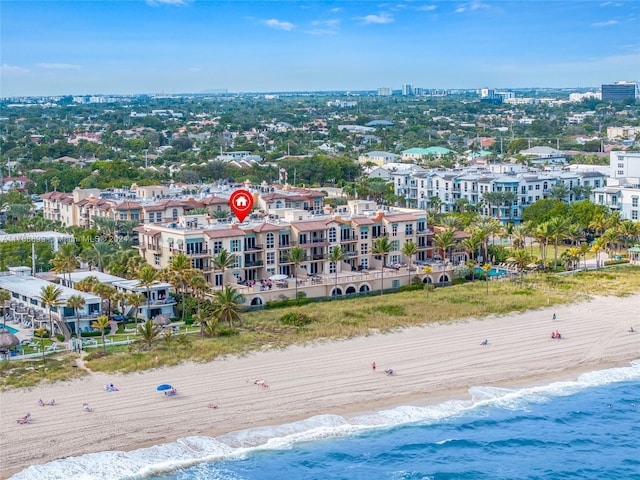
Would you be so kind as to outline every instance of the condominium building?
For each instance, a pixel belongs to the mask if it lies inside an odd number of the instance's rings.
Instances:
[[[432,240],[433,232],[427,228],[425,211],[419,210],[379,210],[374,201],[354,200],[332,213],[291,209],[270,210],[267,216],[249,219],[241,224],[224,219],[213,219],[205,215],[186,215],[176,224],[144,225],[138,226],[140,254],[155,268],[168,267],[172,255],[183,253],[191,259],[193,267],[200,270],[215,289],[227,284],[236,285],[247,298],[249,303],[256,305],[291,293],[293,282],[298,282],[299,289],[309,296],[326,296],[360,292],[378,289],[384,281],[384,288],[395,288],[410,283],[416,274],[420,281],[439,283],[452,281],[451,272],[441,268],[428,275],[416,270],[408,271],[408,264],[429,262],[433,257]],[[212,259],[224,249],[233,254],[235,262],[226,271],[214,270]],[[373,253],[375,241],[384,235],[390,240],[392,250],[383,256]],[[289,254],[296,245],[304,250],[304,261],[297,265],[290,261]],[[417,245],[417,253],[410,259],[400,251],[409,240]],[[338,245],[345,253],[345,259],[337,263],[330,261],[330,254]],[[388,267],[385,275],[381,271],[383,260]]]
[[[612,211],[620,212],[620,218],[636,221],[640,220],[640,178],[636,177],[634,178],[611,178],[607,186],[596,189],[591,193],[591,198],[594,203],[608,207]]]
[[[558,183],[564,183],[569,191],[566,201],[582,200],[588,194],[587,190],[578,195],[576,187],[600,188],[606,184],[607,175],[599,171],[563,171],[547,172],[536,170],[529,171],[513,170],[509,168],[500,169],[492,164],[491,169],[474,167],[454,169],[436,169],[428,170],[415,166],[410,169],[401,170],[390,173],[394,186],[394,194],[404,197],[406,206],[421,209],[438,208],[443,212],[454,212],[463,199],[466,204],[480,209],[483,215],[491,216],[504,223],[520,221],[525,207],[549,195],[551,188]],[[485,194],[490,192],[513,192],[517,195],[515,201],[505,201],[498,204],[486,200]]]
[[[614,178],[625,177],[640,177],[640,151],[610,151],[610,177]]]

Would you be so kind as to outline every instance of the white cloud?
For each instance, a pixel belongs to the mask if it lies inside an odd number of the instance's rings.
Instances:
[[[392,23],[394,20],[392,16],[388,14],[384,13],[379,15],[371,14],[364,17],[360,17],[361,21],[366,24],[385,24]]]
[[[423,5],[423,6],[416,7],[418,11],[433,11],[437,9],[437,6],[435,5]]]
[[[491,9],[490,5],[481,2],[476,0],[465,4],[463,4],[456,8],[455,13],[462,13],[468,10],[472,11],[483,10],[483,9],[487,10]]]
[[[263,22],[266,26],[273,28],[282,30],[289,31],[295,28],[294,24],[284,21],[280,21],[276,19],[270,19]]]
[[[72,64],[56,63],[38,63],[34,66],[45,69],[64,70],[80,70],[82,67],[79,65]]]
[[[192,0],[146,0],[146,3],[151,6],[168,5],[181,6],[185,6],[189,4]]]
[[[618,21],[616,20],[610,20],[602,22],[597,22],[592,24],[593,27],[601,27],[610,26],[618,24]]]
[[[321,20],[313,21],[310,23],[314,26],[336,27],[340,24],[340,20],[338,19],[333,19],[331,20]]]
[[[330,9],[330,12],[335,13],[337,13],[343,10],[341,9],[343,8],[338,7]]]
[[[2,64],[2,66],[0,66],[0,72],[3,75],[11,76],[24,74],[26,73],[30,73],[28,69],[22,67],[5,64]]]

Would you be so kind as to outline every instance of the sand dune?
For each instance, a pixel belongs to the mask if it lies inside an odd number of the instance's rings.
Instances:
[[[623,364],[640,357],[640,335],[627,332],[630,326],[640,331],[640,294],[626,298],[602,297],[584,303],[484,319],[406,329],[400,332],[308,346],[294,346],[282,351],[270,351],[203,364],[189,364],[126,376],[93,374],[84,379],[29,389],[0,393],[0,462],[2,479],[30,465],[65,457],[106,450],[126,450],[170,441],[189,435],[214,435],[258,425],[283,423],[321,413],[345,413],[371,410],[393,404],[423,403],[466,394],[470,386],[546,383],[555,378],[574,378],[582,371]],[[167,397],[156,391],[156,385],[168,382],[178,389],[178,396]],[[16,419],[30,411],[33,423],[18,426]],[[38,407],[36,401],[56,399],[57,406]],[[120,391],[108,393],[103,388],[106,383],[114,383]],[[562,340],[551,340],[550,335],[556,328],[563,334]],[[382,372],[386,368],[393,368],[395,375],[389,377]],[[255,384],[257,378],[269,384],[268,389]],[[94,412],[84,412],[81,405],[87,402]],[[376,374],[371,369],[371,361],[377,362]],[[206,408],[209,403],[217,404],[219,409]],[[490,340],[487,346],[479,345],[484,338]],[[559,318],[552,320],[553,310]]]

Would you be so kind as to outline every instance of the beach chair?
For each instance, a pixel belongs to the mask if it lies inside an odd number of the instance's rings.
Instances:
[[[58,346],[55,343],[46,347],[44,348],[48,351],[54,352],[57,351]]]

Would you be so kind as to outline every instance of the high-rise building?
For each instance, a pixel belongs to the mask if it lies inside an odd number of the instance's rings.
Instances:
[[[603,101],[608,102],[616,102],[633,101],[640,97],[640,95],[637,82],[628,82],[623,81],[612,84],[603,84],[601,88],[601,96]]]
[[[402,87],[402,95],[405,96],[410,96],[414,95],[414,89],[413,85],[409,84],[403,84]]]
[[[392,89],[388,87],[379,87],[377,91],[378,96],[391,96],[392,94]]]

